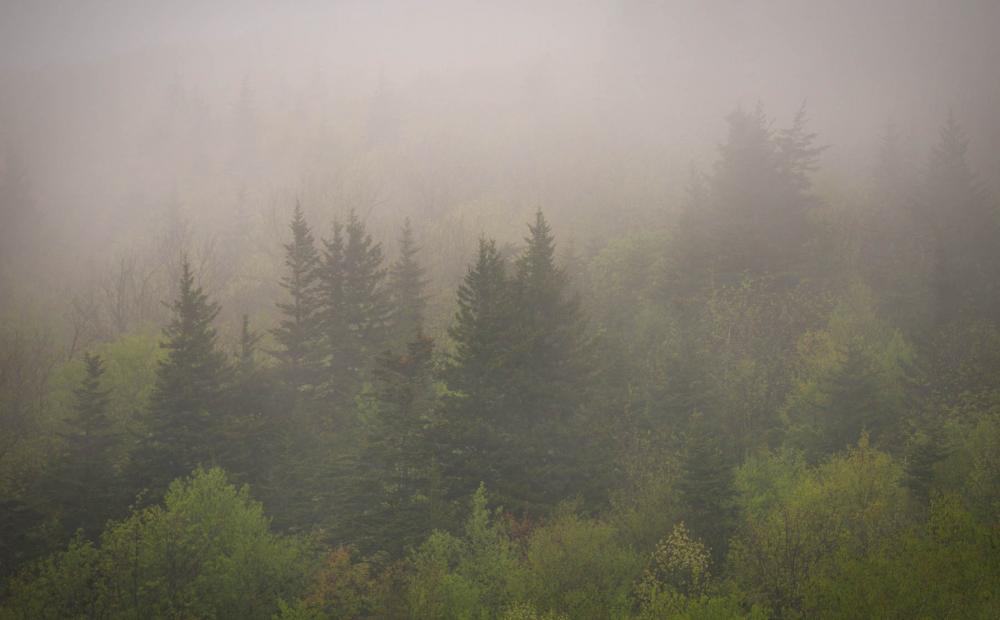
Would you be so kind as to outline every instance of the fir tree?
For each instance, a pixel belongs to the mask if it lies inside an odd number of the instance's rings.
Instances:
[[[569,295],[565,273],[555,264],[555,240],[543,214],[539,209],[532,225],[525,250],[518,260],[514,288],[519,343],[516,360],[519,406],[523,413],[537,418],[564,415],[572,411],[575,405],[584,395],[582,389],[590,369],[590,344],[585,335],[585,326],[576,297]]]
[[[140,474],[143,482],[156,492],[162,492],[169,481],[191,472],[196,466],[213,464],[219,455],[222,427],[220,411],[229,370],[224,354],[217,348],[216,331],[212,326],[220,307],[209,300],[200,287],[196,286],[190,265],[186,258],[182,262],[178,298],[170,305],[173,317],[164,331],[164,340],[160,345],[168,352],[157,368],[156,381],[149,404],[148,432],[138,453]]]
[[[1000,253],[997,249],[998,228],[995,209],[967,161],[968,139],[952,115],[942,128],[938,144],[933,148],[925,179],[919,210],[933,268],[930,285],[933,297],[932,314],[939,325],[957,319],[961,315],[994,320],[995,311],[1000,305],[1000,294],[996,276],[1000,271]]]
[[[318,363],[318,348],[321,335],[318,312],[318,281],[319,255],[315,246],[315,241],[300,206],[297,202],[290,227],[292,234],[291,242],[284,245],[287,274],[281,279],[281,285],[287,292],[289,301],[276,304],[283,315],[277,328],[271,331],[282,348],[275,353],[289,368],[292,382],[296,385],[308,384],[316,379],[311,375]]]
[[[385,346],[389,306],[383,284],[385,274],[381,245],[372,240],[363,223],[352,210],[345,229],[335,223],[333,240],[325,241],[324,261],[319,271],[320,289],[320,317],[323,334],[323,351],[326,363],[324,391],[327,398],[340,403],[348,403],[356,394],[376,355]]]
[[[420,248],[416,245],[410,221],[408,217],[404,222],[399,241],[399,257],[390,267],[388,281],[388,296],[391,307],[390,323],[391,339],[393,343],[406,343],[423,329],[424,311],[426,306],[424,270],[416,258]]]
[[[733,465],[721,440],[724,435],[700,412],[695,412],[689,420],[681,466],[681,475],[677,485],[682,505],[683,521],[690,526],[694,534],[708,545],[716,565],[725,557],[729,537],[734,524],[735,512],[734,498],[735,494]]]
[[[114,464],[114,453],[118,440],[108,414],[110,390],[101,386],[105,370],[103,360],[95,354],[86,353],[84,357],[85,375],[79,387],[74,390],[74,417],[68,421],[69,430],[65,435],[67,446],[57,478],[55,491],[63,513],[63,523],[70,531],[81,528],[86,536],[93,537],[99,533],[106,519],[112,515],[118,497],[116,491],[116,474]]]
[[[442,374],[449,390],[444,409],[446,418],[443,432],[447,448],[441,452],[446,458],[445,476],[450,498],[454,500],[469,495],[482,481],[494,488],[499,485],[498,464],[504,445],[496,429],[504,426],[503,418],[510,409],[513,394],[512,343],[512,301],[505,263],[493,240],[481,238],[476,261],[469,269],[457,292],[458,310],[449,332],[454,345]]]
[[[419,333],[408,345],[405,354],[386,352],[380,356],[373,374],[375,399],[364,423],[365,448],[361,452],[359,461],[360,475],[357,480],[361,494],[367,496],[364,511],[354,525],[355,532],[368,547],[398,553],[407,547],[419,543],[432,529],[437,503],[435,452],[432,436],[435,426],[435,391],[432,379],[433,340]]]

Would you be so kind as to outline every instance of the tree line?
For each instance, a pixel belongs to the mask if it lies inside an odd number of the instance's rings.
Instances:
[[[715,167],[692,177],[680,216],[668,227],[614,238],[582,255],[557,253],[556,236],[540,210],[514,252],[484,236],[457,289],[449,327],[435,339],[428,333],[426,279],[416,230],[406,221],[392,263],[354,212],[318,240],[299,204],[292,213],[275,325],[259,333],[245,315],[236,352],[223,351],[214,322],[219,312],[185,259],[144,393],[117,404],[127,380],[108,381],[108,367],[127,377],[125,342],[81,356],[56,453],[20,479],[39,481],[38,490],[5,491],[5,531],[27,534],[24,543],[7,543],[7,614],[110,617],[135,614],[246,617],[658,617],[989,617],[997,612],[1000,421],[1000,323],[1000,221],[995,203],[968,163],[966,136],[949,117],[923,169],[907,166],[897,130],[886,130],[868,188],[858,204],[839,204],[813,187],[822,151],[802,112],[779,130],[760,108],[732,113]],[[29,563],[28,559],[72,539],[69,548]],[[32,406],[5,387],[5,403]]]

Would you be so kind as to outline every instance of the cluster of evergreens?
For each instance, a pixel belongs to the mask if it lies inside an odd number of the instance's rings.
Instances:
[[[555,235],[539,210],[521,247],[509,250],[484,237],[458,289],[447,332],[431,335],[418,235],[407,220],[392,263],[355,213],[318,240],[299,205],[293,210],[275,323],[256,332],[245,315],[237,349],[227,353],[215,329],[219,306],[206,295],[185,259],[162,335],[136,331],[59,365],[47,358],[41,338],[11,324],[3,331],[0,556],[4,585],[0,617],[465,618],[994,618],[1000,611],[1000,213],[966,161],[966,138],[950,118],[924,167],[907,167],[896,132],[887,131],[867,194],[850,206],[820,195],[812,184],[821,151],[802,114],[780,131],[758,110],[733,112],[715,169],[693,177],[681,216],[665,227],[607,240],[584,254],[557,255]],[[39,411],[63,412],[46,426]]]

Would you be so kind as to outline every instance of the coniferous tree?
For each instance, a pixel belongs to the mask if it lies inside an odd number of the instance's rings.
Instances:
[[[345,228],[335,224],[333,238],[325,242],[324,261],[319,271],[320,305],[320,317],[323,333],[323,353],[325,357],[325,383],[323,387],[326,397],[334,402],[349,403],[357,393],[376,355],[386,344],[389,307],[383,282],[385,275],[381,245],[373,241],[364,224],[352,210]]]
[[[85,376],[79,387],[74,390],[74,417],[69,420],[69,431],[65,436],[67,446],[57,476],[55,492],[61,507],[64,525],[70,532],[80,527],[86,536],[93,537],[99,533],[106,519],[112,515],[117,501],[121,499],[116,492],[116,474],[114,464],[114,453],[118,440],[108,413],[110,390],[101,386],[105,370],[103,361],[97,354],[84,353]]]
[[[529,225],[530,236],[526,239],[527,247],[517,262],[514,283],[514,302],[516,306],[517,333],[520,340],[516,359],[519,405],[523,414],[538,418],[542,416],[555,417],[572,411],[577,401],[584,397],[583,388],[589,371],[590,344],[586,337],[584,323],[577,298],[568,294],[566,275],[555,263],[555,240],[541,210],[536,215],[534,224]]]
[[[186,258],[182,262],[178,298],[170,305],[173,315],[170,322],[163,332],[164,340],[160,345],[168,352],[159,365],[149,408],[147,433],[138,452],[140,481],[156,493],[162,492],[170,481],[188,473],[198,466],[215,463],[221,451],[222,415],[224,388],[229,376],[229,368],[225,356],[217,347],[215,329],[211,326],[220,309],[196,284],[190,264]]]
[[[725,558],[729,538],[734,524],[735,510],[734,464],[729,456],[733,450],[727,450],[723,442],[723,433],[700,412],[695,412],[689,419],[681,465],[681,476],[677,482],[682,508],[683,520],[691,529],[710,548],[714,562],[718,563]]]
[[[420,249],[416,244],[410,221],[408,217],[404,222],[399,241],[399,257],[390,268],[388,276],[388,296],[391,307],[390,324],[391,340],[395,345],[408,342],[423,328],[424,314],[426,305],[424,269],[419,263],[416,256]]]
[[[1000,295],[996,277],[1000,270],[1000,253],[997,249],[998,228],[995,207],[978,181],[967,160],[968,139],[954,118],[950,115],[941,131],[939,142],[933,148],[927,169],[918,210],[932,262],[930,288],[932,292],[932,315],[939,326],[964,315],[970,318],[994,318],[996,308],[1000,306]]]
[[[399,354],[388,351],[381,355],[373,372],[374,386],[374,400],[364,420],[364,449],[360,452],[358,482],[360,494],[365,497],[363,512],[354,524],[354,534],[363,540],[367,547],[399,553],[407,547],[419,543],[433,528],[435,514],[439,509],[436,467],[436,447],[432,438],[436,423],[435,408],[436,401],[432,372],[433,340],[419,333],[408,345],[405,353]]]
[[[512,300],[505,262],[493,241],[481,237],[476,262],[471,266],[457,292],[458,310],[449,332],[454,345],[442,375],[450,391],[445,404],[447,449],[443,452],[448,458],[445,474],[451,500],[465,497],[482,482],[498,488],[497,461],[503,446],[497,429],[504,426],[502,419],[512,407],[514,370],[511,366],[512,346]]]
[[[283,314],[278,327],[271,331],[282,348],[275,353],[289,368],[290,380],[297,386],[310,384],[317,379],[313,374],[319,362],[318,351],[321,336],[319,320],[318,287],[318,273],[320,259],[311,230],[306,221],[300,205],[297,202],[290,227],[292,234],[291,242],[284,245],[287,273],[281,280],[281,285],[287,292],[289,301],[276,304]]]
[[[815,135],[806,130],[805,107],[801,108],[789,128],[776,132],[760,106],[750,112],[738,109],[728,117],[728,137],[709,183],[708,209],[711,221],[709,241],[714,251],[714,270],[720,284],[735,284],[744,277],[770,274],[791,282],[803,269],[806,243],[811,237],[808,212],[816,203],[810,192],[809,174],[815,169],[817,160],[824,147],[814,145]]]

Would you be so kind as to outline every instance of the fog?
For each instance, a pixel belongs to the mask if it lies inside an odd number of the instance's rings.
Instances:
[[[811,129],[828,148],[818,180],[858,188],[865,179],[880,132],[891,121],[920,159],[949,112],[967,129],[974,163],[989,183],[1000,169],[1000,37],[1000,6],[991,1],[705,2],[117,2],[5,2],[0,9],[0,141],[7,185],[23,187],[24,196],[4,204],[4,227],[34,231],[5,236],[3,281],[9,295],[46,298],[35,277],[27,291],[14,284],[36,265],[55,291],[113,259],[115,252],[150,236],[173,209],[203,238],[212,238],[239,213],[260,230],[277,213],[278,237],[296,197],[323,227],[334,216],[356,208],[381,237],[389,238],[403,215],[417,218],[432,244],[453,246],[458,263],[468,257],[480,232],[517,242],[525,217],[541,206],[569,237],[581,244],[663,221],[683,199],[691,168],[710,170],[730,111],[759,105],[781,126],[805,103]]]

